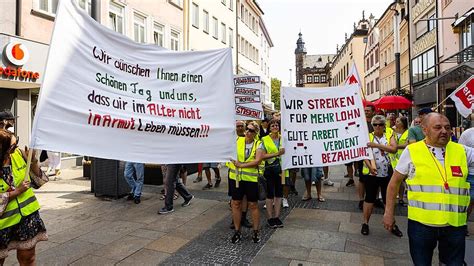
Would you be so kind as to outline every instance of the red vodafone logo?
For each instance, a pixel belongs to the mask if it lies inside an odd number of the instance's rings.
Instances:
[[[6,45],[5,50],[5,55],[9,62],[15,65],[20,66],[24,65],[28,60],[29,58],[29,52],[26,46],[26,45],[23,44],[19,42],[11,42]]]

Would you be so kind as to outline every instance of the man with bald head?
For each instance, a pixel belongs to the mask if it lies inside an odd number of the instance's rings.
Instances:
[[[466,179],[468,174],[468,167],[474,166],[474,149],[450,141],[451,133],[451,126],[446,116],[438,113],[430,113],[422,120],[422,127],[425,139],[409,145],[403,152],[395,169],[387,190],[387,203],[383,220],[384,226],[387,230],[391,231],[395,223],[394,216],[395,199],[401,182],[406,178],[406,183],[408,187],[408,231],[410,254],[415,265],[431,265],[434,248],[438,245],[439,255],[439,263],[449,265],[463,265],[465,253],[465,240],[467,209],[470,201],[469,192],[469,184]]]

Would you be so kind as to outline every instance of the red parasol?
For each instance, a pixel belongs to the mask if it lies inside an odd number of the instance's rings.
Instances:
[[[387,110],[410,109],[413,105],[411,101],[402,96],[384,96],[378,100],[374,103],[377,108]]]

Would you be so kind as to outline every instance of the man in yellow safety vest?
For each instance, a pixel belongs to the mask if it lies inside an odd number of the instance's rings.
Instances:
[[[438,245],[440,264],[455,265],[462,265],[465,254],[466,215],[470,199],[469,194],[469,184],[466,179],[468,174],[468,166],[474,166],[474,149],[451,142],[451,126],[446,116],[438,113],[430,113],[422,120],[422,126],[425,139],[407,146],[401,155],[387,190],[387,203],[383,220],[384,225],[387,230],[391,230],[395,222],[394,217],[395,198],[401,182],[406,178],[408,189],[408,231],[410,254],[415,265],[431,265],[434,248]]]

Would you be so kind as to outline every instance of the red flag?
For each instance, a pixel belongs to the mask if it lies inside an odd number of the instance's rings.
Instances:
[[[454,102],[459,113],[464,117],[469,116],[474,108],[474,74],[460,86],[449,96]]]

